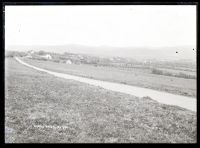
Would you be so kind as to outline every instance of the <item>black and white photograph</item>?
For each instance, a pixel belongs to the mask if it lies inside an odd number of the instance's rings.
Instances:
[[[4,37],[5,49],[4,60],[5,66],[4,75],[5,100],[4,107],[5,113],[4,124],[4,143],[11,143],[128,143],[197,143],[197,3],[180,5],[161,5],[157,4],[147,5],[143,4],[139,5],[130,4],[126,5],[70,5],[66,4],[58,5],[26,5],[4,4]]]

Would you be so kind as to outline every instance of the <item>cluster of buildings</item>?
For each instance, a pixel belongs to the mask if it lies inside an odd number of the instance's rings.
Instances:
[[[119,57],[105,58],[85,55],[70,53],[58,54],[52,53],[48,53],[42,52],[42,53],[31,50],[32,51],[28,51],[26,56],[24,57],[29,58],[41,60],[48,60],[61,63],[72,64],[72,63],[79,64],[83,63],[84,64],[89,64],[109,66],[126,67],[132,68],[130,67],[137,67],[137,65],[139,65],[148,66],[152,64],[152,61],[150,60],[144,60],[138,63],[138,61],[134,61],[126,58]]]
[[[52,56],[49,54],[40,55],[36,53],[37,52],[30,50],[32,51],[28,51],[26,56],[24,57],[29,58],[33,58],[42,59],[49,60],[53,60]],[[72,61],[69,59],[64,62],[67,64],[72,64]]]

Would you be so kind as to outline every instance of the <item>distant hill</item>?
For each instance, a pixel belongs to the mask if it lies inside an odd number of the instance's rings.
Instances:
[[[58,53],[62,53],[66,52],[75,53],[86,54],[95,56],[114,57],[126,57],[133,58],[139,60],[151,59],[158,60],[190,60],[196,62],[196,50],[193,46],[175,47],[159,47],[161,48],[155,47],[157,48],[149,47],[151,48],[143,47],[120,47],[100,46],[90,46],[80,45],[70,44],[68,45],[63,45],[45,46],[47,45],[39,46],[18,46],[20,45],[14,46],[8,46],[7,50],[11,50],[24,51],[33,50],[37,51],[41,50]]]

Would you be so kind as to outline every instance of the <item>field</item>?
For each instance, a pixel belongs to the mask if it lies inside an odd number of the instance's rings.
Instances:
[[[195,77],[196,73],[197,72],[190,70],[186,70],[188,71],[184,70],[178,70],[172,69],[162,68],[158,68],[161,70],[172,73],[177,74],[181,72],[182,73],[184,73],[190,75],[194,75]]]
[[[150,98],[139,98],[132,96],[106,90],[70,80],[61,79],[26,67],[16,62],[13,58],[4,60],[6,61],[5,70],[5,142],[32,143],[59,143],[74,142],[89,143],[96,142],[108,143],[113,142],[124,143],[122,142],[131,143],[157,143],[161,142],[184,143],[196,143],[196,113],[179,107],[160,104]]]
[[[151,70],[149,69],[136,68],[132,69],[131,68],[127,69],[111,67],[104,67],[88,65],[84,64],[80,65],[72,64],[70,65],[62,63],[57,63],[49,61],[43,61],[28,59],[22,59],[26,62],[35,66],[36,66],[57,72],[71,74],[101,80],[127,84],[137,86],[163,91],[181,95],[188,96],[196,97],[196,79],[188,79],[176,77],[162,75],[152,74]]]

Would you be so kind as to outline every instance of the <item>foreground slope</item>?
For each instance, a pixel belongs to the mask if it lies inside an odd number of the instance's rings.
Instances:
[[[36,71],[19,64],[13,59],[6,59],[5,73],[6,83],[5,110],[5,138],[6,142],[80,142],[180,142],[196,142],[196,115],[194,112],[173,106],[163,105],[156,102],[148,98],[139,98],[132,96],[114,92],[70,80],[66,80],[54,77],[50,75]]]

